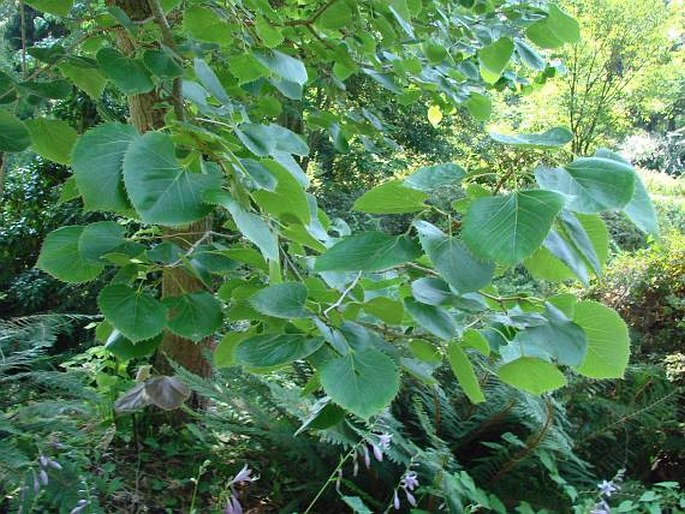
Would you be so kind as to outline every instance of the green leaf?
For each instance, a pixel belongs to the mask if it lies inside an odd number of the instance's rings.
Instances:
[[[87,225],[83,230],[79,238],[78,247],[80,253],[83,259],[92,264],[102,264],[101,257],[112,252],[124,243],[126,230],[123,226],[111,221],[103,221]]]
[[[374,349],[366,349],[329,360],[320,369],[321,383],[325,392],[330,396],[333,401],[345,409],[365,420],[379,413],[390,404],[399,391],[400,379],[399,371],[390,357]]]
[[[102,264],[90,264],[81,254],[79,250],[79,240],[85,228],[81,226],[65,226],[48,234],[43,243],[36,266],[56,278],[65,282],[76,283],[88,282],[100,275],[104,268]]]
[[[183,76],[183,69],[174,59],[170,53],[162,50],[146,50],[143,55],[143,63],[153,74],[159,77],[172,78]]]
[[[539,53],[524,41],[517,38],[514,42],[517,54],[523,63],[530,68],[537,71],[544,69],[545,65],[545,61]]]
[[[31,138],[30,133],[25,124],[8,112],[4,110],[0,109],[0,152],[20,152],[26,149],[31,143]]]
[[[196,40],[223,44],[228,44],[232,42],[232,33],[226,21],[213,10],[208,7],[194,5],[185,9],[183,16],[183,27],[184,31],[192,35]]]
[[[456,335],[456,325],[453,319],[447,311],[439,307],[418,302],[411,298],[404,298],[404,304],[405,308],[412,317],[422,328],[444,340],[450,340]]]
[[[404,315],[404,309],[402,303],[385,297],[376,297],[360,305],[366,312],[380,319],[385,323],[392,325],[401,325]]]
[[[98,126],[81,136],[75,146],[72,155],[72,166],[77,185],[83,199],[85,211],[111,211],[124,214],[131,209],[123,184],[122,167],[125,153],[132,141],[138,137],[138,133],[133,126],[114,123],[109,123]]]
[[[375,214],[395,214],[408,213],[420,211],[426,208],[424,201],[429,197],[426,193],[409,188],[404,186],[402,181],[398,180],[394,180],[376,187],[368,191],[355,201],[352,208],[354,210]]]
[[[355,514],[373,514],[373,512],[369,509],[360,497],[356,496],[340,496],[347,506],[351,508]]]
[[[519,146],[526,148],[546,148],[562,146],[568,143],[572,140],[572,133],[567,129],[563,127],[555,127],[544,132],[535,134],[529,134],[507,135],[490,132],[490,137],[494,140],[503,144]]]
[[[220,81],[214,72],[204,60],[197,58],[193,59],[194,66],[194,70],[201,83],[216,99],[225,104],[230,103],[230,99]]]
[[[164,304],[169,310],[169,320],[166,326],[170,331],[177,335],[196,342],[215,333],[220,328],[223,321],[223,316],[221,304],[213,295],[205,291],[187,293],[178,297],[168,297],[164,299]]]
[[[425,221],[416,221],[414,225],[418,232],[421,245],[436,269],[441,275],[454,289],[460,293],[474,292],[486,286],[493,278],[495,267],[493,263],[482,261],[474,257],[462,242],[454,237],[448,237],[436,227]]]
[[[490,117],[492,110],[492,101],[490,97],[484,94],[475,92],[471,92],[468,100],[465,105],[472,116],[478,121],[487,121]]]
[[[562,196],[554,192],[538,190],[523,190],[503,196],[477,198],[472,203],[464,219],[462,234],[464,241],[476,255],[503,264],[515,264],[533,253],[542,243],[548,234],[554,219],[563,207],[564,201]]]
[[[423,277],[412,282],[411,287],[412,296],[419,302],[430,305],[442,305],[451,301],[455,297],[446,282],[438,278],[428,277]]]
[[[566,265],[584,285],[586,288],[589,284],[589,275],[588,270],[582,255],[579,250],[557,231],[553,229],[544,241],[544,247],[553,255]]]
[[[73,0],[25,0],[27,4],[28,4],[40,11],[55,15],[60,17],[64,17],[68,16],[73,5]]]
[[[572,322],[560,311],[551,305],[547,305],[548,323],[540,326],[527,328],[518,332],[510,345],[523,356],[536,357],[546,360],[554,359],[561,364],[577,367],[581,364],[586,355],[588,342],[585,332],[580,326]]]
[[[554,365],[543,360],[531,357],[521,357],[498,368],[497,373],[500,379],[504,382],[516,388],[538,395],[558,389],[566,384],[566,380],[562,372],[557,369]]]
[[[343,239],[325,252],[316,259],[314,270],[319,272],[326,271],[379,271],[414,260],[420,256],[421,252],[416,242],[406,236],[393,236],[379,232],[363,232]]]
[[[542,188],[562,193],[571,197],[567,203],[568,208],[574,211],[584,213],[595,213],[607,210],[620,209],[626,206],[632,199],[634,192],[635,175],[631,166],[614,160],[596,157],[576,158],[572,163],[560,168],[548,168],[540,167],[535,170],[535,178]]]
[[[29,81],[21,82],[18,86],[20,89],[25,91],[29,94],[48,99],[63,99],[69,96],[72,91],[72,85],[68,82],[64,80],[55,80],[51,81]]]
[[[485,397],[481,389],[480,384],[471,363],[466,354],[459,344],[453,342],[449,344],[447,353],[450,366],[453,372],[464,392],[471,402],[475,404],[485,402]]]
[[[238,363],[250,368],[268,368],[284,365],[304,358],[318,350],[325,342],[320,338],[312,338],[299,334],[268,334],[248,338],[239,343],[235,351],[235,356]]]
[[[302,187],[295,177],[285,167],[274,161],[262,161],[269,171],[277,180],[276,188],[273,192],[266,190],[259,190],[252,193],[253,197],[262,210],[277,217],[286,223],[300,223],[307,226],[311,218],[311,212],[306,195]]]
[[[254,24],[256,32],[266,48],[273,48],[279,46],[284,41],[284,37],[279,29],[273,27],[263,16],[257,16]]]
[[[585,358],[577,371],[588,377],[597,379],[622,378],[630,356],[630,339],[628,329],[625,323],[615,311],[599,303],[591,301],[585,301],[576,303],[573,321],[585,331],[588,341],[588,346]]]
[[[304,156],[308,155],[309,149],[307,145],[301,137],[288,129],[276,124],[261,124],[243,123],[235,132],[237,136],[250,151],[256,155],[261,157],[270,156],[276,156],[283,153],[286,153]]]
[[[236,364],[236,359],[235,355],[237,346],[240,342],[253,335],[251,331],[240,332],[230,331],[222,337],[215,350],[213,355],[214,363],[217,368],[228,367]]]
[[[105,318],[115,328],[134,343],[152,338],[158,335],[166,324],[166,318],[167,310],[158,300],[145,292],[137,291],[125,284],[111,284],[102,289],[98,297],[98,305]]]
[[[404,185],[413,189],[421,191],[430,192],[444,187],[458,184],[466,175],[466,171],[458,165],[453,163],[447,163],[431,166],[421,167],[404,180]]]
[[[557,5],[551,3],[547,17],[532,24],[526,29],[526,35],[533,43],[542,48],[557,48],[567,43],[576,43],[580,41],[580,28],[578,22],[560,9]]]
[[[306,69],[303,63],[299,60],[282,52],[274,50],[267,52],[253,52],[254,57],[266,68],[286,81],[295,83],[301,86],[307,82],[308,78]]]
[[[137,358],[143,357],[154,353],[162,341],[163,335],[161,334],[151,339],[134,343],[121,334],[119,330],[113,330],[105,343],[105,348],[111,353],[121,360],[128,361]]]
[[[49,160],[66,165],[70,163],[71,159],[71,151],[78,138],[77,132],[67,123],[61,120],[54,120],[42,118],[35,118],[26,122],[26,125],[31,135],[32,143],[32,148],[35,152]]]
[[[634,193],[629,203],[624,207],[624,211],[629,218],[641,231],[658,237],[659,231],[657,216],[653,204],[645,187],[639,176],[635,172],[634,181]]]
[[[123,165],[124,181],[130,200],[143,221],[147,223],[157,223],[168,226],[177,226],[187,224],[202,218],[211,211],[211,207],[203,203],[203,194],[209,190],[220,188],[220,176],[215,173],[201,174],[184,170],[176,160],[174,147],[171,137],[159,132],[149,132],[131,142],[125,155]]]
[[[101,73],[95,64],[91,65],[86,65],[79,61],[78,63],[70,62],[63,62],[59,64],[59,69],[61,73],[93,99],[97,100],[101,97],[107,82],[106,77]]]
[[[495,42],[479,50],[478,55],[480,66],[480,71],[483,78],[487,83],[494,84],[500,77],[511,57],[514,50],[514,44],[510,38],[502,37]]]
[[[237,227],[246,238],[257,246],[266,260],[278,260],[279,252],[278,247],[277,238],[270,226],[259,216],[249,212],[242,208],[227,192],[221,191],[209,191],[205,196],[206,201],[223,206],[229,211]]]
[[[103,48],[97,53],[96,58],[101,69],[108,78],[120,89],[127,95],[134,95],[149,92],[154,88],[154,84],[142,62],[127,57],[112,48]]]
[[[424,362],[435,363],[442,362],[442,356],[437,348],[431,343],[422,339],[414,339],[409,342],[409,348],[413,355]]]
[[[485,356],[490,356],[491,350],[488,341],[482,333],[474,329],[468,329],[463,332],[460,342],[463,348],[471,348],[476,350]]]
[[[286,319],[307,317],[307,313],[304,308],[307,297],[307,290],[305,286],[298,282],[290,282],[272,285],[261,290],[250,298],[250,305],[259,312],[266,315]]]

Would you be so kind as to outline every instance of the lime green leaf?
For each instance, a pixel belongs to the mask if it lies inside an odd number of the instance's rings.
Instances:
[[[62,17],[68,16],[73,5],[73,0],[25,0],[27,4],[28,4],[40,11]]]
[[[85,228],[81,226],[66,226],[49,233],[43,243],[37,264],[39,268],[60,280],[72,283],[81,283],[93,280],[103,271],[104,266],[100,264],[90,264],[81,254],[79,250],[79,240]]]
[[[24,123],[19,120],[7,111],[0,109],[0,152],[19,152],[25,150],[31,143],[31,137],[29,131]]]
[[[256,155],[264,157],[267,156],[276,156],[283,153],[288,153],[302,156],[306,156],[309,152],[307,145],[301,137],[288,129],[276,124],[263,125],[261,124],[243,123],[235,132],[238,137],[248,149]]]
[[[398,180],[394,180],[376,187],[368,191],[356,200],[352,208],[356,210],[374,214],[397,214],[415,212],[420,211],[426,208],[424,201],[429,197],[424,192],[409,188],[404,186],[402,181]]]
[[[436,105],[431,105],[428,110],[427,115],[429,121],[433,127],[437,127],[443,119],[443,115],[440,107]]]
[[[221,191],[210,191],[204,196],[205,200],[212,203],[221,205],[229,211],[237,227],[244,236],[258,247],[265,259],[270,260],[277,260],[279,254],[277,238],[270,226],[260,217],[243,209],[227,192]]]
[[[453,163],[447,163],[431,166],[421,167],[404,180],[404,185],[416,190],[429,192],[447,186],[457,185],[466,175],[466,171],[458,165]]]
[[[431,342],[421,339],[414,339],[409,342],[409,348],[413,355],[424,362],[437,363],[442,361],[442,356],[437,348]]]
[[[616,312],[605,306],[593,301],[584,301],[576,304],[574,314],[573,321],[585,331],[588,341],[588,347],[586,356],[579,368],[578,372],[591,378],[601,379],[606,378],[621,378],[628,363],[630,352],[630,339],[628,329],[625,323]]]
[[[542,243],[548,234],[554,219],[563,207],[564,201],[562,196],[554,192],[538,190],[524,190],[502,196],[477,198],[473,201],[464,219],[462,234],[464,241],[475,254],[502,264],[515,264],[533,253]]]
[[[469,96],[469,98],[465,105],[472,116],[478,121],[487,121],[491,115],[492,109],[492,101],[489,96],[475,92],[472,92]]]
[[[25,123],[31,135],[32,143],[32,148],[35,152],[49,160],[62,164],[69,164],[71,159],[71,151],[78,138],[77,132],[67,123],[61,120],[54,120],[42,118],[36,118]]]
[[[325,29],[334,30],[341,29],[349,25],[353,20],[353,11],[348,1],[337,1],[329,5],[315,23],[318,26]]]
[[[524,41],[517,38],[514,42],[517,54],[523,63],[530,68],[537,71],[544,69],[545,65],[545,61],[539,53]]]
[[[125,228],[117,223],[110,221],[103,221],[87,225],[83,230],[79,238],[78,247],[80,253],[83,259],[92,264],[102,264],[101,257],[106,254],[110,253],[120,246],[125,243]]]
[[[121,334],[119,330],[113,330],[105,342],[105,348],[118,358],[125,361],[150,355],[157,349],[163,338],[162,333],[151,339],[134,343]]]
[[[393,236],[378,232],[364,232],[346,238],[337,243],[316,259],[314,271],[380,271],[396,265],[411,261],[420,256],[421,252],[416,242],[406,236]]]
[[[614,160],[596,157],[576,158],[572,163],[563,167],[554,169],[541,167],[535,170],[536,181],[544,188],[562,193],[570,197],[567,206],[574,211],[584,213],[595,213],[606,210],[620,209],[626,206],[632,199],[634,192],[635,174],[631,166]]]
[[[497,373],[500,379],[504,382],[516,388],[538,395],[558,389],[566,384],[566,380],[562,372],[560,371],[552,364],[543,360],[531,357],[521,357],[498,368]]]
[[[357,352],[352,352],[344,356],[329,360],[320,369],[321,384],[324,390],[331,398],[337,404],[361,418],[366,419],[381,412],[392,401],[399,391],[400,378],[398,369],[390,358],[377,350],[369,349]]]
[[[323,344],[323,338],[312,338],[299,334],[268,334],[251,337],[240,342],[235,351],[235,357],[238,363],[250,368],[267,368],[284,365],[304,358],[318,350]]]
[[[526,35],[533,43],[542,48],[557,48],[567,43],[576,43],[580,41],[580,28],[578,22],[570,16],[559,9],[557,5],[551,3],[547,17],[530,25],[526,31]]]
[[[302,187],[295,177],[284,167],[274,161],[262,161],[269,171],[277,180],[276,188],[273,192],[266,190],[259,190],[252,193],[255,200],[262,210],[275,216],[287,223],[300,223],[307,226],[311,218],[311,212],[306,195]]]
[[[474,329],[468,329],[464,331],[460,341],[463,348],[471,348],[476,350],[485,356],[489,356],[491,351],[488,341],[482,333]]]
[[[84,210],[89,211],[113,211],[119,213],[125,213],[130,210],[130,205],[124,188],[122,174],[122,165],[125,153],[132,141],[138,137],[138,133],[132,126],[115,123],[109,123],[95,127],[82,136],[75,145],[72,156],[72,165],[77,185],[84,202]]]
[[[197,58],[193,59],[194,66],[194,70],[201,83],[216,99],[225,104],[230,103],[230,100],[221,82],[209,65],[204,60]]]
[[[208,7],[203,7],[198,5],[194,5],[185,9],[183,17],[183,29],[197,40],[222,44],[229,44],[232,40],[232,34],[226,21],[213,10]]]
[[[416,221],[414,225],[418,232],[421,245],[436,269],[451,286],[460,293],[474,292],[489,284],[494,275],[495,265],[489,262],[484,262],[474,257],[462,242],[454,237],[448,237],[433,225],[425,221]]]
[[[362,304],[362,308],[368,313],[378,318],[387,324],[396,325],[401,324],[404,316],[404,309],[402,303],[385,297],[376,297]]]
[[[355,514],[373,514],[373,511],[371,511],[361,498],[357,496],[341,496],[341,498],[345,503],[349,507],[350,507]]]
[[[404,298],[404,304],[405,308],[412,317],[422,328],[444,340],[450,340],[456,335],[456,325],[453,319],[447,311],[440,307],[417,302],[411,298]]]
[[[222,337],[215,350],[213,355],[214,363],[217,368],[228,367],[236,364],[236,359],[235,355],[237,347],[240,342],[253,335],[251,331],[240,332],[230,331]]]
[[[98,305],[105,318],[115,328],[134,343],[152,338],[158,335],[165,326],[167,310],[158,300],[145,292],[137,291],[125,284],[111,284],[102,289],[98,297]]]
[[[511,39],[505,37],[500,39],[493,43],[479,50],[478,55],[480,66],[481,75],[487,83],[494,84],[500,77],[511,57],[514,50],[514,45]]]
[[[168,297],[164,299],[164,304],[169,310],[169,320],[166,327],[175,334],[196,342],[215,333],[221,326],[223,319],[221,304],[212,294],[204,291],[188,293],[178,297]]]
[[[211,208],[203,202],[202,198],[206,191],[220,188],[220,177],[217,173],[203,174],[190,172],[183,169],[176,159],[174,146],[171,137],[159,132],[149,132],[131,142],[124,158],[123,170],[126,189],[133,205],[143,221],[147,223],[157,223],[169,226],[177,226],[187,224],[202,218],[210,212]]]
[[[572,140],[572,133],[567,129],[563,127],[555,127],[542,133],[534,134],[529,134],[507,135],[495,133],[490,133],[490,137],[494,140],[503,144],[519,146],[526,148],[543,148],[563,146]]]
[[[146,68],[140,61],[133,59],[127,57],[112,48],[103,48],[97,53],[96,58],[101,69],[108,78],[127,95],[131,95],[149,92],[154,88],[154,84],[151,79]]]
[[[466,354],[459,344],[453,342],[449,344],[447,356],[450,366],[453,372],[464,392],[471,402],[475,404],[485,402],[485,397],[481,389],[480,384],[471,363]]]
[[[79,88],[89,95],[92,99],[97,100],[101,97],[107,82],[106,77],[100,72],[95,63],[91,63],[81,60],[73,62],[63,62],[59,64],[59,69],[62,74],[69,79]]]
[[[304,308],[307,298],[307,290],[305,286],[298,282],[290,282],[272,285],[261,290],[250,298],[250,304],[254,309],[263,314],[270,316],[288,319],[291,318],[300,318],[308,316]]]
[[[272,48],[279,46],[284,41],[284,37],[279,29],[276,28],[271,25],[261,16],[257,16],[255,23],[255,29],[257,34],[262,41],[265,47]]]

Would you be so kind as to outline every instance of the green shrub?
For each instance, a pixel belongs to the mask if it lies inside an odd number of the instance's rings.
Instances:
[[[656,243],[633,254],[621,253],[612,262],[606,272],[604,281],[594,287],[592,295],[606,304],[616,309],[627,322],[636,332],[641,343],[641,351],[663,353],[677,349],[679,339],[685,328],[685,233],[672,231],[666,234]]]

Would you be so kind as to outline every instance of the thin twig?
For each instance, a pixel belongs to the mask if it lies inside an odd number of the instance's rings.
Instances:
[[[334,309],[340,306],[344,300],[347,296],[357,284],[361,277],[363,272],[359,272],[355,278],[350,284],[343,292],[336,302],[332,304],[327,308],[323,311],[323,315],[327,317],[328,313]]]
[[[196,241],[192,245],[183,256],[173,263],[168,266],[171,267],[175,267],[182,263],[184,259],[188,257],[206,240],[212,235],[212,231],[207,231]]]

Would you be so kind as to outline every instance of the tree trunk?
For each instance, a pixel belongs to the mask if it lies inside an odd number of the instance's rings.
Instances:
[[[175,361],[193,373],[204,377],[209,376],[211,368],[203,353],[203,349],[213,345],[213,339],[209,338],[198,343],[175,335],[167,331],[155,357],[154,367],[159,374],[174,374],[169,360]],[[147,93],[128,96],[130,122],[141,132],[156,130],[164,126],[164,118],[167,112],[157,90]],[[164,269],[162,279],[162,298],[177,296],[184,293],[205,289],[202,282],[181,268]],[[207,218],[178,229],[167,229],[166,234],[170,236],[167,240],[187,249],[191,245],[205,234],[211,225],[211,219]],[[108,0],[108,4],[121,8],[134,23],[153,17],[153,13],[146,0]],[[135,46],[126,30],[122,28],[117,33],[119,49],[128,55],[135,51]],[[200,406],[200,401],[196,397],[192,401],[196,406]],[[172,237],[179,233],[183,233],[183,237]]]

